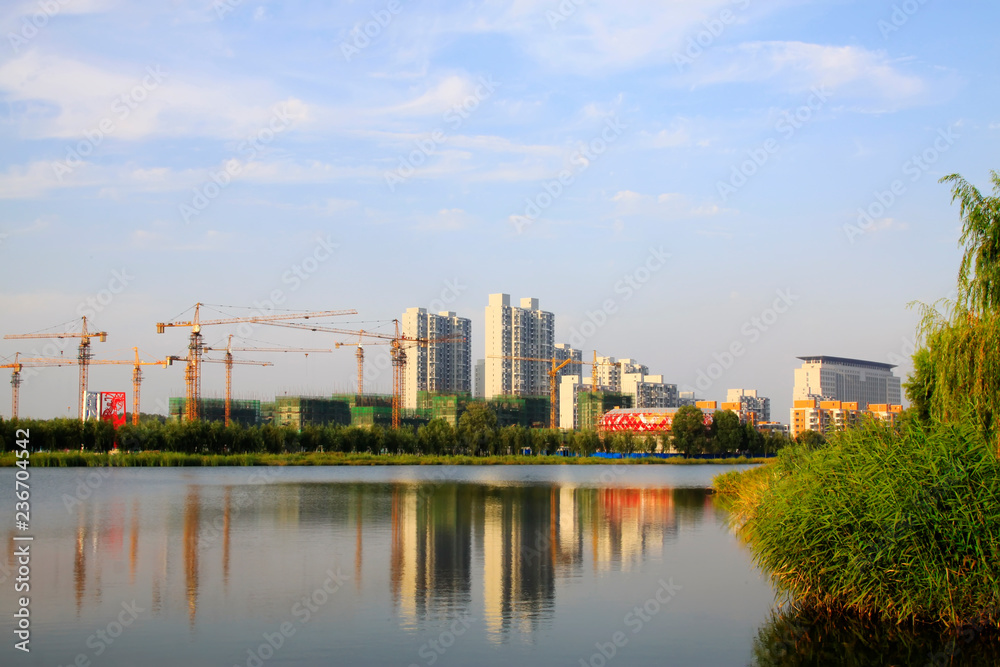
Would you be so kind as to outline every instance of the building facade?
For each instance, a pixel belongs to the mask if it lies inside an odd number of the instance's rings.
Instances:
[[[728,389],[727,398],[721,408],[733,411],[740,415],[741,421],[757,424],[770,422],[770,399],[758,396],[757,390],[737,389]]]
[[[475,366],[474,391],[473,396],[478,399],[485,398],[485,377],[486,359],[477,359]]]
[[[801,367],[795,370],[793,394],[793,401],[817,400],[858,403],[859,409],[864,410],[871,404],[901,405],[901,390],[900,379],[893,374],[891,364],[828,356],[798,357],[803,363]]]
[[[406,363],[404,372],[403,407],[412,410],[418,408],[418,396],[419,392],[444,393],[460,393],[471,394],[472,388],[471,365],[471,321],[467,318],[458,317],[455,312],[428,313],[426,309],[414,307],[407,310],[402,317],[401,333],[407,337],[452,339],[448,342],[430,342],[426,345],[416,345],[406,349]]]
[[[555,356],[554,325],[554,314],[540,310],[537,298],[523,298],[520,307],[510,305],[510,295],[499,293],[489,295],[489,303],[485,310],[485,398],[489,399],[500,396],[548,396],[550,392],[549,373],[551,361],[535,361],[519,360],[514,357],[523,357],[546,360],[550,360]]]
[[[792,439],[809,430],[826,435],[857,426],[865,417],[873,417],[893,424],[903,409],[901,405],[883,404],[871,404],[866,408],[861,408],[858,402],[830,401],[823,401],[816,399],[794,400],[790,415],[790,434]]]

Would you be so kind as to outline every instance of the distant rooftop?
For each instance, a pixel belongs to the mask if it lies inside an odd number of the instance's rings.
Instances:
[[[797,358],[807,363],[827,363],[858,367],[890,371],[897,366],[885,363],[829,356],[805,356]]]

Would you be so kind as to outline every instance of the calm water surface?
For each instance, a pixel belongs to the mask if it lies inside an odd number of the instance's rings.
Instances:
[[[269,468],[65,470],[33,470],[32,651],[28,655],[0,646],[0,665],[180,665],[184,666],[357,665],[445,666],[548,665],[997,664],[973,641],[944,644],[775,614],[775,596],[707,491],[717,466],[514,466],[506,467]],[[4,560],[1,610],[11,646],[13,548]],[[13,470],[0,474],[4,488],[13,488]],[[935,662],[935,652],[947,651],[948,662]]]

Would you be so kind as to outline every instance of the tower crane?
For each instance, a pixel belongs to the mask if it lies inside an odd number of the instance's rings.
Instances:
[[[166,359],[155,361],[143,361],[139,360],[138,347],[132,347],[135,355],[134,360],[118,360],[92,359],[88,360],[88,365],[133,365],[133,403],[132,424],[137,426],[139,422],[141,379],[142,379],[141,366],[159,365],[165,368],[170,364],[170,360]],[[40,365],[73,365],[78,364],[79,360],[52,358],[31,358],[22,361]]]
[[[200,307],[206,304],[196,303],[194,307],[194,315],[191,321],[160,322],[156,324],[157,333],[163,334],[167,327],[191,327],[185,376],[187,390],[186,417],[189,422],[198,419],[198,414],[201,389],[201,380],[200,365],[202,361],[203,344],[201,330],[202,326],[244,323],[264,323],[282,320],[305,319],[357,314],[356,310],[338,310],[252,316],[248,317],[232,317],[210,320],[200,320]]]
[[[560,360],[554,357],[550,358],[543,358],[527,357],[507,355],[491,355],[490,358],[519,361],[529,361],[551,363],[551,369],[547,371],[550,379],[550,428],[553,429],[557,428],[557,382],[558,372],[570,364],[585,365],[589,363],[570,359]]]
[[[78,393],[79,407],[79,418],[83,422],[85,414],[84,397],[87,391],[88,383],[88,367],[92,357],[91,348],[91,338],[99,338],[101,342],[106,342],[108,332],[88,332],[87,319],[84,315],[82,319],[82,327],[79,333],[44,334],[40,333],[11,335],[6,335],[4,339],[15,339],[80,338],[77,363],[79,364],[79,389]]]
[[[20,359],[20,353],[15,353],[15,359],[13,363],[0,365],[0,369],[12,369],[11,383],[12,389],[12,419],[17,419],[19,408],[19,389],[22,382],[20,375],[21,371],[27,367],[56,366],[62,366],[73,365],[78,362],[74,360],[59,359],[55,360],[31,359]]]
[[[227,383],[225,401],[226,427],[230,425],[231,405],[231,369],[233,364],[244,365],[267,366],[272,366],[274,363],[237,359],[232,359],[230,354],[227,359],[200,358],[200,363],[221,363],[226,365],[227,369]],[[178,356],[168,356],[169,362],[178,361],[187,361],[187,358]],[[186,415],[190,414],[190,409],[186,404],[185,409]]]
[[[275,347],[269,348],[247,347],[232,348],[232,334],[230,334],[228,340],[226,348],[221,348],[226,354],[224,360],[226,367],[226,389],[225,412],[225,424],[228,428],[231,422],[231,401],[232,367],[234,363],[243,363],[232,358],[232,351],[276,352],[304,352],[308,357],[308,353],[332,353],[332,349],[289,348]],[[211,350],[220,351],[220,348],[204,347],[206,351]],[[272,365],[268,363],[264,365]]]
[[[399,333],[399,319],[395,319],[395,335],[366,331],[350,330],[309,324],[289,322],[267,322],[271,325],[359,337],[358,346],[360,350],[362,338],[368,337],[385,341],[391,346],[391,357],[393,369],[392,428],[397,429],[400,424],[401,402],[405,380],[406,348],[417,346],[427,347],[429,343],[440,343],[461,342],[465,338],[461,336],[425,337],[415,337]],[[357,355],[359,366],[359,381],[363,376],[363,353]],[[335,346],[341,347],[342,343]]]

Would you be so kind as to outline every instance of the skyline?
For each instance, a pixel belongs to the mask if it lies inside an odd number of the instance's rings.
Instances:
[[[109,339],[92,347],[99,358],[129,359],[133,345],[155,358],[183,353],[188,341],[181,331],[156,336],[153,326],[201,302],[261,308],[269,302],[292,311],[356,308],[360,314],[335,321],[349,329],[399,317],[410,306],[453,311],[473,321],[472,359],[483,358],[482,316],[490,292],[534,297],[556,317],[556,341],[615,358],[634,358],[671,383],[692,387],[731,354],[730,368],[698,394],[717,401],[732,387],[757,388],[783,422],[789,410],[797,355],[820,354],[895,364],[905,381],[918,317],[907,302],[933,302],[952,293],[959,266],[959,213],[940,177],[955,172],[985,188],[1000,136],[995,63],[1000,50],[989,31],[1000,11],[994,4],[901,2],[700,0],[609,7],[577,1],[503,0],[475,3],[356,2],[331,8],[317,2],[177,1],[164,8],[118,0],[16,1],[0,11],[0,336],[46,329],[88,314]],[[268,356],[274,368],[241,367],[234,372],[234,396],[347,391],[354,385],[354,357],[343,349],[335,354]],[[74,415],[77,369],[43,369],[21,387],[22,416]],[[147,368],[143,384],[144,410],[159,411],[155,399],[184,395],[183,371]],[[250,338],[277,344],[326,348],[329,338],[258,328]],[[90,390],[129,390],[129,368],[93,368]],[[206,367],[204,396],[222,395],[224,371]],[[387,366],[366,380],[366,390],[388,393],[392,375]],[[32,348],[0,339],[0,358]],[[9,415],[10,386],[0,387],[0,414]],[[209,346],[226,336],[207,329]],[[371,348],[372,368],[385,349]]]

